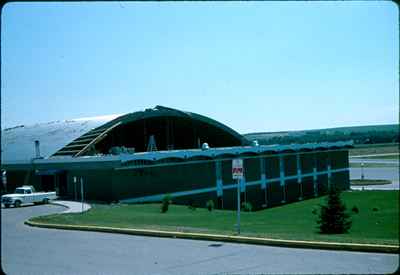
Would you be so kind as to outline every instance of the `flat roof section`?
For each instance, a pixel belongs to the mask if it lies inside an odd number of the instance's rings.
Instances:
[[[61,165],[68,168],[71,165],[89,165],[98,167],[107,163],[113,167],[138,166],[134,163],[146,163],[150,164],[159,161],[164,160],[171,163],[177,160],[181,162],[189,162],[199,158],[211,160],[222,158],[245,158],[252,154],[255,156],[269,153],[276,154],[302,152],[308,151],[311,152],[329,150],[337,150],[351,148],[353,147],[353,141],[341,141],[337,142],[312,143],[304,144],[278,145],[243,146],[219,148],[212,148],[205,150],[198,149],[148,152],[129,154],[94,156],[88,156],[74,157],[68,156],[52,157],[45,159],[34,159],[28,162],[11,162],[4,165],[5,169],[34,165],[40,167],[46,167],[49,165]]]

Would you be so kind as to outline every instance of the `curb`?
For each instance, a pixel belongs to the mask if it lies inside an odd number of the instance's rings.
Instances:
[[[51,201],[48,203],[55,205],[61,206],[66,208],[66,210],[71,209],[69,207],[63,204],[58,202],[59,201]]]
[[[85,210],[84,208],[83,212],[80,210],[74,211],[76,210],[72,210],[71,206],[70,206],[67,204],[63,203],[63,201],[60,202],[60,201],[55,200],[50,202],[51,204],[61,206],[67,208],[61,213],[81,213],[86,212],[91,209],[91,208],[90,204],[85,203],[86,205]]]
[[[215,241],[239,243],[274,246],[298,248],[325,249],[330,250],[339,250],[365,252],[390,253],[399,253],[399,246],[393,245],[364,244],[354,243],[317,242],[309,241],[288,240],[250,237],[227,235],[221,235],[198,233],[192,233],[169,231],[134,229],[117,228],[96,226],[68,225],[40,223],[28,220],[23,223],[36,227],[62,229],[70,230],[93,231],[111,233],[159,237],[163,237],[189,239]]]

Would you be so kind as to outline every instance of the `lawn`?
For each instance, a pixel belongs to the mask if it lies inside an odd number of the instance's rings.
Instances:
[[[369,163],[365,162],[363,166],[365,168],[384,168],[399,167],[399,164],[393,163]],[[362,168],[361,163],[357,162],[350,162],[349,167],[352,168]]]
[[[313,240],[343,242],[387,244],[399,244],[399,191],[350,191],[342,193],[342,197],[350,211],[355,205],[359,210],[358,214],[352,213],[353,226],[348,234],[327,235],[318,233],[316,226],[316,215],[312,214],[313,209],[317,209],[318,205],[325,202],[325,197],[315,198],[255,212],[241,212],[241,235],[301,240]],[[142,204],[140,205],[96,205],[86,213],[80,214],[55,214],[31,219],[34,221],[50,223],[107,226],[112,227],[168,230],[188,232],[231,234],[235,234],[236,212],[227,210],[215,210],[210,212],[206,209],[200,209],[192,210],[185,206],[171,205],[168,213],[160,213],[160,204]]]
[[[395,160],[399,160],[399,154],[397,153],[397,154],[383,155],[375,156],[371,156],[365,158],[372,159],[378,159]]]
[[[387,143],[389,144],[382,144],[360,145],[356,146],[353,148],[349,150],[349,155],[352,156],[365,155],[378,154],[399,153],[399,144]]]
[[[370,179],[362,179],[364,180],[359,179],[355,179],[350,181],[350,184],[355,186],[360,185],[382,185],[391,184],[391,181],[389,180]]]

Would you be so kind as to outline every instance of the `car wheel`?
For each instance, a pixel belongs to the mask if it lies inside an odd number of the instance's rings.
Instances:
[[[9,208],[11,206],[8,204],[3,205],[6,207],[4,208]]]
[[[14,206],[16,207],[20,207],[21,205],[21,201],[17,200],[16,202],[15,200]]]
[[[50,199],[47,198],[43,199],[43,203],[46,204],[50,203],[49,202],[49,200]]]

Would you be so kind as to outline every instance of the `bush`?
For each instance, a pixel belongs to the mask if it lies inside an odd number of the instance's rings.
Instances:
[[[350,215],[346,211],[346,205],[342,202],[339,189],[331,188],[326,201],[327,205],[321,205],[319,217],[317,221],[319,225],[320,233],[331,234],[335,234],[346,233],[350,228],[352,224],[350,219]]]
[[[169,208],[169,204],[171,204],[172,203],[171,196],[168,194],[164,196],[162,200],[161,211],[162,213],[166,213],[167,212]]]
[[[359,210],[357,206],[353,206],[353,208],[351,209],[353,213],[358,214],[359,212]]]
[[[377,207],[374,207],[372,210],[375,212],[379,210]]]
[[[252,210],[252,204],[249,202],[244,202],[243,201],[242,206],[243,211],[247,212],[251,212]]]
[[[196,207],[194,206],[194,202],[191,198],[188,203],[188,208],[191,210],[196,210]]]
[[[211,212],[214,208],[214,201],[212,200],[208,200],[206,203],[206,205],[207,209]]]
[[[318,214],[318,210],[315,208],[312,209],[312,214],[314,215]]]

